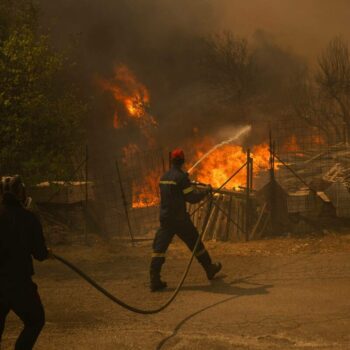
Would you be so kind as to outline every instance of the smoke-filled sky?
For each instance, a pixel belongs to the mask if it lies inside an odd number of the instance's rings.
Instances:
[[[77,39],[79,69],[85,80],[92,80],[96,74],[106,77],[110,76],[115,65],[119,63],[127,64],[150,90],[152,111],[156,116],[171,133],[165,132],[173,137],[173,129],[182,127],[182,136],[186,138],[192,129],[200,123],[209,129],[214,121],[221,128],[227,120],[239,122],[239,116],[233,117],[231,112],[225,114],[212,110],[212,106],[205,108],[208,100],[201,97],[201,88],[197,75],[198,57],[194,56],[196,46],[201,44],[199,38],[227,30],[253,41],[254,35],[258,30],[288,53],[279,55],[276,62],[270,67],[279,66],[279,72],[283,72],[283,60],[288,61],[288,67],[293,66],[292,61],[298,62],[299,57],[314,66],[317,56],[332,38],[339,35],[350,41],[350,0],[60,0],[39,0],[41,3],[43,23],[51,28],[54,43],[61,47]],[[270,56],[275,55],[273,46]],[[107,107],[103,113],[109,114]],[[184,127],[184,120],[188,128]]]
[[[350,40],[350,2],[347,0],[249,0],[245,1],[239,0],[230,0],[220,1],[216,3],[224,3],[222,7],[222,26],[231,28],[243,35],[251,35],[258,28],[259,28],[271,33],[279,43],[296,50],[300,54],[314,58],[327,43],[331,38],[337,35],[342,35],[345,39]]]
[[[58,1],[50,0],[42,0],[43,11],[47,22],[56,24],[56,29],[64,35],[81,33],[89,45],[96,46],[96,51],[107,51],[116,45],[131,45],[127,41],[130,34],[130,41],[136,36],[143,37],[150,49],[157,45],[159,41],[168,40],[167,35],[175,31],[184,33],[203,34],[225,29],[230,29],[241,35],[250,36],[258,29],[269,32],[278,42],[302,54],[314,57],[329,40],[336,35],[343,35],[346,39],[350,40],[350,2],[346,0],[178,0],[65,0]]]

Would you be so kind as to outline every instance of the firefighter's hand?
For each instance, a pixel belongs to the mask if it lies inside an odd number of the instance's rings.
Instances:
[[[48,253],[48,259],[52,260],[55,259],[54,253],[53,252],[51,248],[49,248],[47,249]]]

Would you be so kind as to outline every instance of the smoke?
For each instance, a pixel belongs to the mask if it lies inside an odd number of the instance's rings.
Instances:
[[[237,0],[221,0],[222,10],[221,22],[222,28],[230,28],[239,35],[250,37],[255,33],[257,29],[261,29],[266,32],[271,33],[278,44],[285,48],[291,49],[297,53],[306,57],[312,63],[331,38],[338,35],[343,35],[345,39],[350,40],[350,30],[348,16],[350,9],[350,4],[348,0],[273,0],[251,0],[247,1]]]
[[[159,143],[170,147],[191,136],[194,126],[204,134],[213,133],[229,124],[251,123],[253,119],[265,120],[274,116],[286,101],[287,94],[284,88],[288,84],[288,80],[302,70],[306,61],[315,63],[315,57],[330,38],[340,33],[349,38],[348,16],[350,5],[347,0],[284,0],[249,0],[98,0],[41,0],[43,27],[50,26],[54,44],[60,48],[76,42],[75,58],[78,63],[77,72],[85,93],[95,96],[92,118],[95,126],[100,123],[112,129],[113,109],[109,99],[94,87],[93,78],[97,75],[107,78],[113,75],[115,64],[126,64],[149,90],[151,98],[150,104],[151,112],[159,121]],[[205,47],[203,38],[225,29],[248,38],[256,60],[265,74],[258,76],[257,87],[264,91],[264,96],[257,101],[253,101],[249,110],[243,110],[232,104],[224,105],[216,100],[212,90],[202,79],[201,56]],[[113,137],[113,130],[109,130],[110,137]]]

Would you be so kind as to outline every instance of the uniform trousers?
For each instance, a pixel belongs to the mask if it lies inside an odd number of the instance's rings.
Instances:
[[[24,327],[18,338],[15,346],[15,350],[31,350],[33,347],[45,323],[45,312],[40,297],[38,293],[36,284],[30,279],[17,283],[7,283],[0,280],[0,344],[5,325],[6,318],[10,311],[12,311],[22,320]]]
[[[178,221],[161,221],[161,226],[155,236],[153,243],[153,251],[150,271],[151,273],[151,278],[159,279],[161,268],[165,261],[166,252],[171,242],[175,235],[179,237],[187,246],[192,252],[199,237],[199,233],[189,217],[184,220]],[[196,249],[195,256],[200,264],[202,265],[205,270],[211,266],[211,259],[201,240]]]

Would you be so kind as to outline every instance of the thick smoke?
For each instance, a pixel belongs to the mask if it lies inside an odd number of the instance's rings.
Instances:
[[[280,87],[288,84],[288,78],[304,68],[305,61],[314,62],[315,57],[331,37],[340,33],[350,37],[347,15],[350,6],[347,0],[309,0],[303,1],[287,0],[253,1],[231,0],[65,0],[60,1],[42,0],[42,20],[51,27],[54,44],[60,47],[76,42],[76,59],[79,63],[76,70],[87,93],[96,97],[91,118],[95,124],[100,123],[111,132],[113,110],[108,97],[98,95],[93,82],[96,75],[107,77],[112,75],[113,67],[119,63],[126,64],[149,89],[151,94],[151,111],[160,124],[159,142],[171,146],[191,137],[194,128],[198,128],[200,133],[206,134],[227,124],[244,124],[256,119],[263,120],[274,115],[285,102],[286,94]],[[240,36],[247,37],[257,62],[263,66],[264,75],[259,76],[261,88],[267,91],[262,101],[258,101],[259,108],[251,108],[248,112],[238,109],[233,105],[223,105],[215,100],[215,96],[202,78],[201,56],[204,51],[204,38],[226,29]]]

